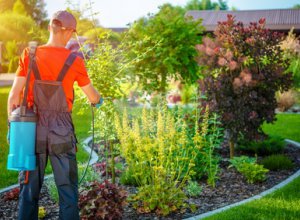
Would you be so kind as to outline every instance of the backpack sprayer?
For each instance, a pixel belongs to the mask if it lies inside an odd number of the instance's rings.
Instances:
[[[29,45],[30,51],[29,53],[30,59],[24,94],[23,99],[21,106],[12,111],[9,117],[9,141],[10,145],[8,158],[7,165],[7,169],[20,171],[25,170],[35,170],[36,166],[35,143],[36,131],[36,127],[37,117],[33,110],[27,107],[27,97],[33,60],[35,55],[36,45],[32,41]]]

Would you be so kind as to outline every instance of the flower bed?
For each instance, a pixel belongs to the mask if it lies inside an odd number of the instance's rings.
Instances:
[[[191,212],[188,208],[185,213],[176,212],[164,217],[159,217],[153,213],[149,214],[138,214],[130,202],[124,208],[122,219],[126,219],[130,220],[137,219],[183,219],[213,210],[240,201],[258,194],[268,189],[281,182],[300,168],[300,148],[295,148],[290,144],[284,149],[284,154],[291,158],[295,165],[292,170],[274,171],[270,171],[267,175],[266,181],[255,184],[249,184],[244,177],[233,168],[228,169],[229,162],[225,160],[222,160],[220,166],[221,167],[220,178],[217,182],[215,188],[209,187],[204,180],[199,181],[202,186],[202,192],[200,196],[195,198],[189,198],[187,203],[196,204],[197,208],[196,212]],[[40,206],[44,206],[46,210],[46,215],[44,219],[57,219],[58,213],[58,206],[50,197],[45,187],[43,187],[42,190],[40,202]],[[0,219],[15,219],[17,215],[17,199],[4,201],[4,193],[0,197],[0,202],[1,206],[0,211]],[[136,193],[136,188],[128,186],[124,188],[131,194]],[[220,153],[225,156],[229,153],[225,148]]]

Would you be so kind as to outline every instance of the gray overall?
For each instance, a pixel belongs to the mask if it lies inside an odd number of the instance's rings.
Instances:
[[[19,214],[18,219],[30,220],[34,220],[38,219],[38,203],[40,191],[44,180],[44,173],[48,158],[49,157],[53,171],[55,180],[59,195],[59,219],[65,220],[70,219],[75,220],[79,219],[78,198],[78,180],[76,154],[76,140],[71,115],[68,109],[68,106],[62,84],[63,79],[76,57],[74,54],[70,54],[56,81],[50,81],[42,80],[35,61],[33,63],[33,72],[35,76],[34,87],[33,86],[34,102],[38,116],[36,144],[37,169],[33,171],[26,171],[20,172],[19,178],[20,184],[19,209]]]

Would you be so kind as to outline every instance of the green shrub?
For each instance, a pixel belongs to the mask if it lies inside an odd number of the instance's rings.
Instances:
[[[244,163],[256,163],[256,158],[244,156],[240,156],[242,157],[234,157],[234,158],[229,160],[231,164],[229,167],[230,169],[230,167],[234,167],[238,170],[240,166]]]
[[[55,182],[53,177],[51,178],[50,178],[45,181],[46,185],[47,188],[51,198],[53,200],[57,203],[59,199],[58,193]]]
[[[181,92],[181,100],[183,104],[187,104],[192,103],[197,101],[197,90],[196,86],[192,84],[192,85],[185,84]]]
[[[263,165],[261,165],[254,163],[243,163],[239,168],[238,170],[242,175],[246,177],[248,183],[252,183],[261,182],[265,180],[266,178],[266,174],[269,170],[264,168]]]
[[[283,155],[272,155],[265,158],[261,161],[261,164],[266,168],[270,170],[276,171],[277,170],[288,170],[294,167],[292,162],[287,156]]]
[[[196,197],[200,195],[202,191],[202,187],[195,181],[189,181],[186,187],[185,188],[186,194],[191,197]]]
[[[1,69],[1,73],[7,73],[8,71],[8,64],[3,63]]]
[[[194,173],[193,168],[195,166],[194,161],[198,151],[203,145],[195,147],[192,152],[189,147],[189,138],[186,131],[186,126],[183,122],[177,125],[171,113],[166,110],[155,112],[144,109],[140,120],[136,119],[130,124],[126,110],[124,111],[122,123],[116,114],[115,121],[116,128],[120,142],[120,150],[122,155],[125,159],[129,170],[128,176],[133,177],[138,185],[138,193],[133,197],[134,207],[141,212],[149,212],[154,211],[159,214],[166,215],[175,210],[184,207],[186,198],[183,189],[186,183]]]
[[[136,180],[136,177],[133,175],[135,174],[132,170],[132,169],[127,168],[121,175],[120,179],[120,183],[124,185],[137,186],[138,186],[138,184]]]
[[[197,156],[202,155],[203,159],[201,168],[208,177],[208,183],[214,186],[217,178],[218,170],[218,161],[215,157],[214,150],[219,144],[220,131],[214,117],[210,118],[208,109],[207,107],[200,124],[197,119],[194,126],[200,129],[195,129],[193,136],[189,131],[187,123],[182,118],[180,113],[178,117],[176,117],[164,107],[161,111],[157,109],[143,109],[142,117],[129,121],[126,110],[124,111],[122,122],[117,114],[115,117],[115,123],[116,129],[120,143],[120,152],[126,161],[128,172],[124,177],[122,181],[127,181],[134,177],[138,187],[138,192],[132,199],[135,207],[141,213],[154,212],[160,215],[166,215],[174,211],[183,209],[189,206],[186,202],[187,197],[184,192],[184,188],[187,182],[196,174],[195,169],[197,165]]]
[[[268,169],[265,169],[263,165],[260,165],[256,163],[256,158],[253,158],[245,156],[240,156],[242,157],[235,157],[232,159],[230,159],[231,166],[230,164],[229,168],[233,166],[234,167],[236,168],[238,172],[239,172],[244,176],[246,177],[248,183],[252,183],[264,181],[266,177],[265,175],[268,171]]]
[[[283,152],[285,145],[284,139],[278,136],[273,136],[263,141],[255,142],[257,141],[246,142],[248,141],[239,141],[237,149],[247,153],[251,153],[263,156],[266,155],[279,154]]]
[[[8,41],[6,44],[5,48],[6,50],[5,58],[9,61],[8,70],[9,73],[12,73],[16,71],[17,70],[19,57],[18,56],[18,47],[16,41]]]

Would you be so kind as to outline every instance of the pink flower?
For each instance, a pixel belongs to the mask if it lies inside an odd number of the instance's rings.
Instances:
[[[214,52],[217,53],[220,51],[220,47],[216,47],[215,49],[214,47]]]
[[[251,36],[250,38],[248,38],[244,41],[250,45],[253,45],[254,44],[254,40]]]
[[[240,73],[240,77],[245,84],[248,85],[249,85],[252,80],[252,76],[251,72],[247,69],[245,69]]]
[[[235,78],[233,84],[234,88],[237,88],[242,86],[242,80],[241,82],[240,78],[236,77],[238,78]]]
[[[243,78],[243,80],[247,85],[250,84],[250,83],[252,79],[252,75],[250,74],[246,74]]]
[[[233,53],[229,50],[228,49],[225,55],[225,56],[227,60],[231,60],[233,57]]]
[[[207,46],[205,51],[208,56],[211,56],[215,54],[214,50],[208,47]]]
[[[205,52],[205,46],[202,44],[198,44],[197,46],[196,44],[196,49],[201,52]]]
[[[230,71],[231,70],[235,70],[237,67],[237,62],[233,61],[230,61],[229,66]]]
[[[261,18],[259,21],[259,24],[263,26],[265,25],[266,21],[266,19],[265,18]]]
[[[227,62],[225,58],[221,57],[218,59],[218,64],[221,66],[225,66]]]
[[[208,37],[204,37],[203,39],[203,43],[204,45],[209,47],[214,48],[216,47],[215,44],[212,39]]]

